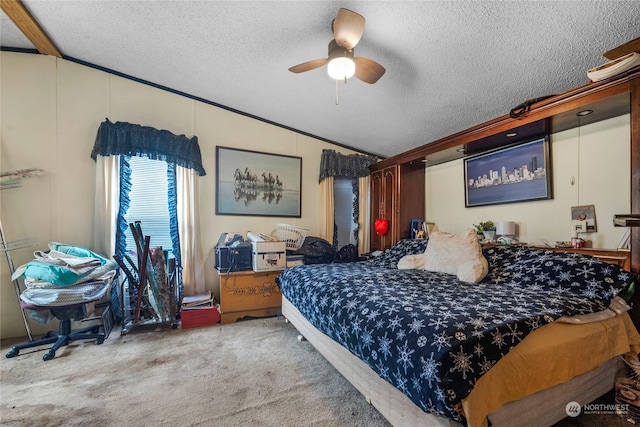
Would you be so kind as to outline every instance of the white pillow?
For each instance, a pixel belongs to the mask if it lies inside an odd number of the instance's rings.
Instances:
[[[428,271],[441,272],[455,275],[463,282],[476,283],[483,279],[488,273],[488,262],[482,253],[482,249],[475,232],[471,231],[455,234],[437,231],[433,231],[429,238],[428,245],[423,255],[409,255],[402,258],[398,263],[398,269],[420,268]]]

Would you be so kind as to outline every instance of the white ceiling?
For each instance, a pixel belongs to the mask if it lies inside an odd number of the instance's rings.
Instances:
[[[559,93],[588,83],[586,71],[607,61],[601,54],[640,35],[640,1],[191,1],[23,0],[24,4],[65,57],[75,59],[191,95],[281,125],[369,153],[390,156],[433,141],[504,114],[524,100]],[[300,62],[327,57],[327,45],[332,38],[331,21],[342,6],[366,17],[366,29],[354,55],[373,59],[386,67],[386,74],[373,86],[353,78],[339,85],[339,105],[335,105],[336,85],[326,74],[326,67],[296,75],[287,70]],[[34,49],[32,45],[3,12],[0,16],[0,39],[2,48]]]

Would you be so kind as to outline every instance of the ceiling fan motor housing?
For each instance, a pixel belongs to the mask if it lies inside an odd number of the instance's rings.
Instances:
[[[336,43],[335,39],[330,41],[328,48],[328,57],[329,61],[336,58],[346,57],[352,60],[354,59],[354,50],[352,49],[350,50],[340,46]]]

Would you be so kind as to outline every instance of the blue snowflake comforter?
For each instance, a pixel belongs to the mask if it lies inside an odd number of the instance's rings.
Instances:
[[[374,259],[354,263],[305,265],[287,269],[276,280],[284,295],[305,317],[316,328],[329,336],[366,363],[384,379],[400,390],[425,411],[440,414],[464,423],[460,401],[469,394],[477,380],[532,331],[561,317],[596,312],[606,309],[613,297],[630,286],[636,276],[616,266],[602,262],[594,258],[575,254],[506,246],[483,249],[490,267],[488,276],[479,284],[470,284],[459,281],[455,276],[418,270],[398,270],[397,261],[404,255],[424,252],[427,241],[407,240],[398,243]]]

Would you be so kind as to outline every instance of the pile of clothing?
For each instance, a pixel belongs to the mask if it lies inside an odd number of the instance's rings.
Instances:
[[[24,278],[25,289],[20,295],[21,305],[30,308],[51,308],[84,304],[102,299],[107,293],[118,271],[117,263],[90,250],[76,246],[52,242],[48,244],[49,252],[38,251],[34,252],[34,260],[17,268],[11,279],[16,280],[20,277]]]

